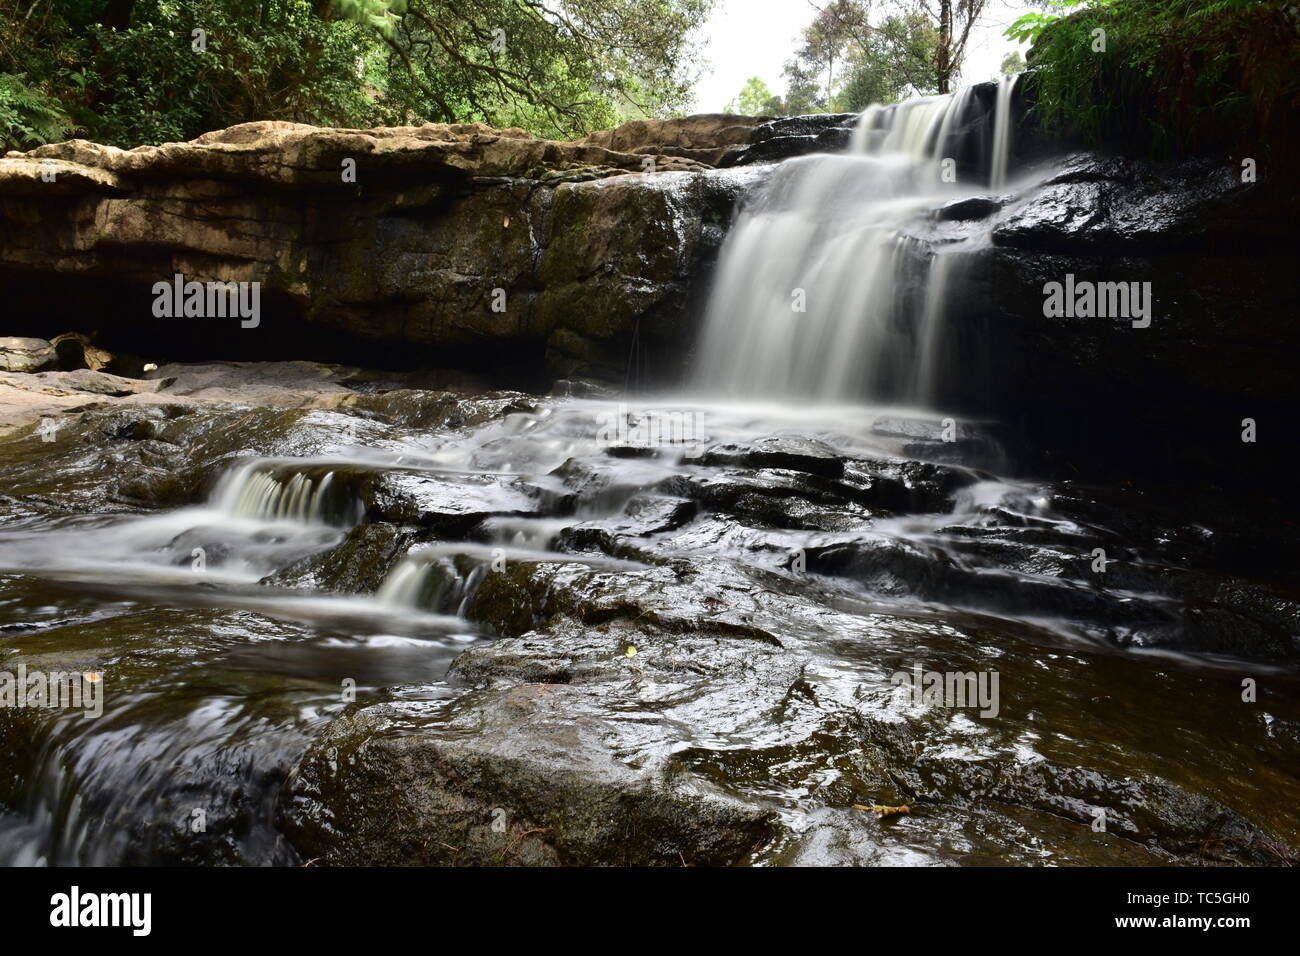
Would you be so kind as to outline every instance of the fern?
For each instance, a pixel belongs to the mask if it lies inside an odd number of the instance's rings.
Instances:
[[[0,145],[5,149],[23,148],[27,149],[66,138],[73,126],[57,101],[37,88],[26,85],[24,74],[0,73]]]
[[[1294,8],[1281,0],[1063,0],[1055,13],[1032,13],[1018,19],[1006,32],[1011,38],[1034,41],[1028,56],[1038,120],[1048,131],[1081,136],[1095,145],[1103,143],[1168,155],[1203,150],[1298,151],[1296,109],[1300,102],[1300,45]],[[1106,32],[1107,52],[1092,52],[1091,39],[1098,26]]]

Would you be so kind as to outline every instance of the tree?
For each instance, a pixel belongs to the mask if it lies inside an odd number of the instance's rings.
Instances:
[[[747,116],[770,115],[765,112],[775,99],[779,104],[780,99],[773,96],[769,88],[759,77],[755,76],[748,80],[736,98],[727,105],[726,112]]]
[[[892,11],[883,17],[872,9],[872,0],[834,0],[816,11],[811,23],[801,33],[801,45],[784,69],[790,91],[783,106],[787,114],[831,109],[838,111],[859,111],[873,102],[892,103],[909,94],[934,92],[937,87],[935,76],[937,33],[932,24],[923,16],[910,9],[910,4],[894,2],[880,9]]]
[[[629,107],[649,116],[677,114],[688,104],[697,55],[689,37],[711,9],[712,0],[385,0],[392,21],[375,28],[386,48],[390,107],[395,115],[413,115],[443,121],[481,120],[499,126],[518,125],[546,135],[572,135],[615,124]],[[362,5],[361,17],[373,18],[375,0]]]
[[[864,35],[860,44],[856,46],[846,81],[836,97],[836,108],[845,111],[860,111],[872,103],[892,103],[908,95],[932,93],[936,91],[932,67],[934,60],[937,36],[926,20],[914,15],[889,17]]]
[[[829,5],[817,11],[811,24],[802,31],[803,45],[796,56],[806,68],[826,74],[825,90],[830,94],[836,89],[835,65],[838,61],[842,66],[849,57],[852,48],[866,26],[867,7],[856,0],[834,0]]]
[[[1000,68],[1000,72],[1004,75],[1013,75],[1024,71],[1026,67],[1025,60],[1019,51],[1010,51],[1003,59]]]
[[[782,71],[787,83],[787,91],[783,106],[783,114],[788,115],[801,115],[826,111],[827,100],[821,88],[816,67],[796,58],[786,63]]]
[[[986,0],[920,0],[917,7],[936,24],[938,33],[935,69],[938,92],[946,93],[951,91],[952,76],[959,71],[964,58],[971,30],[986,5]]]
[[[987,0],[878,0],[834,0],[818,12],[818,19],[824,17],[833,22],[832,33],[843,33],[875,63],[884,65],[917,92],[950,92],[953,77],[958,73],[965,56],[971,30],[986,6]]]
[[[0,140],[5,147],[34,145],[77,127],[77,134],[123,147],[193,138],[206,131],[251,120],[271,119],[356,127],[387,123],[483,121],[551,136],[571,136],[614,125],[627,116],[670,116],[686,107],[696,61],[691,31],[702,22],[713,0],[0,0]],[[205,31],[201,51],[191,38],[194,29]]]

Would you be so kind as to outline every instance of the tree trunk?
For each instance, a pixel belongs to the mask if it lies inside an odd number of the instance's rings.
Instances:
[[[951,59],[952,47],[952,0],[939,0],[939,35],[936,68],[936,81],[937,89],[940,94],[949,93],[952,69]]]

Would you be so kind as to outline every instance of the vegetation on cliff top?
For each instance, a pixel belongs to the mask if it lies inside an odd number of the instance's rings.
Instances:
[[[344,127],[482,121],[501,127],[519,126],[542,136],[568,137],[611,126],[629,117],[678,114],[688,101],[695,55],[689,36],[707,13],[713,0],[100,0],[0,0],[0,149],[26,148],[75,135],[124,147],[190,139],[204,132],[251,120],[286,120]]]
[[[1300,102],[1300,5],[1283,0],[1059,0],[1050,12],[1026,14],[1007,31],[1012,38],[1034,40],[1027,61],[1032,68],[1033,102],[1040,123],[1053,132],[1084,137],[1089,143],[1165,155],[1228,149],[1254,156],[1278,150],[1295,153]]]

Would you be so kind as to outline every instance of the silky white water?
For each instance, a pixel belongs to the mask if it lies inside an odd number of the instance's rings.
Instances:
[[[1011,78],[998,84],[991,117],[969,87],[952,95],[918,98],[889,107],[873,106],[863,112],[846,153],[802,157],[782,162],[744,208],[724,244],[706,315],[694,381],[697,391],[727,396],[844,401],[895,401],[934,407],[937,373],[945,359],[947,300],[960,292],[953,281],[959,251],[918,241],[908,230],[945,203],[1005,186],[1012,142]],[[970,173],[972,152],[978,155],[978,177]]]

